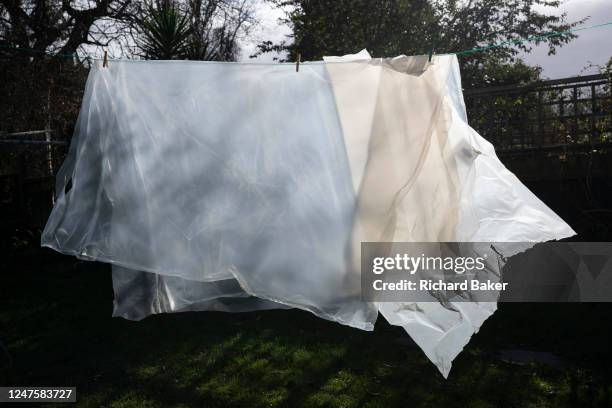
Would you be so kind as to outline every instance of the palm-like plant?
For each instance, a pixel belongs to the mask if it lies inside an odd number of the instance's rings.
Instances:
[[[178,5],[178,4],[171,0],[159,0],[154,3],[148,3],[145,7],[144,17],[137,20],[136,25],[140,36],[137,42],[144,58],[151,59],[161,59],[165,60],[186,58],[190,47],[190,42],[191,30],[187,13],[183,12]]]

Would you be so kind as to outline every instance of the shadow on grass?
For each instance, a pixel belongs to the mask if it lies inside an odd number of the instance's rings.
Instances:
[[[403,331],[380,321],[373,333],[364,332],[319,319],[309,313],[296,310],[284,310],[237,314],[208,312],[153,316],[138,323],[111,317],[112,297],[109,266],[85,262],[39,250],[16,254],[2,265],[2,297],[0,301],[0,335],[11,356],[11,365],[0,372],[0,382],[9,385],[73,385],[77,387],[78,405],[88,407],[249,406],[368,407],[411,406],[450,407],[609,406],[611,354],[609,350],[611,327],[608,304],[506,304],[488,321],[457,360],[448,380],[444,380],[419,349],[409,344]],[[512,363],[497,355],[505,349],[539,350],[553,353],[564,361],[562,368],[530,362]]]

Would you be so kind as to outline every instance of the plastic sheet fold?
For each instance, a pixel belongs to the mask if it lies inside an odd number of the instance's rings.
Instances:
[[[499,241],[545,241],[574,235],[572,229],[530,192],[497,159],[493,147],[469,127],[463,103],[458,64],[455,56],[436,56],[431,64],[425,56],[386,58],[372,58],[365,52],[349,56],[325,58],[324,62],[302,63],[297,73],[293,64],[257,64],[172,61],[112,61],[106,69],[98,62],[92,67],[69,154],[57,177],[56,204],[42,235],[42,245],[80,258],[112,263],[116,315],[137,321],[153,313],[206,310],[243,311],[296,307],[338,323],[372,331],[379,311],[392,324],[402,326],[447,377],[452,361],[495,308],[495,303],[426,304],[363,302],[360,295],[359,245],[365,241]]]

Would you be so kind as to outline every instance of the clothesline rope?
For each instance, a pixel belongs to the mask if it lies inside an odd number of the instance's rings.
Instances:
[[[612,26],[612,21],[606,23],[566,30],[567,31],[553,32],[542,35],[536,35],[528,37],[524,39],[509,40],[487,46],[473,48],[449,54],[461,55],[465,55],[478,52],[486,51],[508,45],[517,45],[535,41],[545,40],[551,38],[586,30],[601,28],[609,26]]]
[[[440,55],[455,55],[462,56],[498,48],[508,45],[519,45],[535,41],[539,41],[587,30],[608,27],[612,26],[612,21],[608,22],[584,27],[575,28],[557,32],[552,32],[547,34],[531,36],[523,39],[508,40],[485,46],[468,49],[456,52],[437,54]],[[26,52],[45,54],[52,57],[61,58],[82,58],[77,54],[73,53],[69,54],[65,53],[55,53],[45,50],[22,47],[16,47],[9,45],[0,45],[0,48],[9,49]],[[90,60],[102,60],[102,58],[85,54],[84,58]],[[120,58],[108,58],[108,60],[126,60]],[[269,64],[273,65],[282,64],[277,62]],[[138,60],[127,60],[128,61],[140,61]],[[219,61],[208,61],[211,62],[221,62]],[[292,61],[287,64],[294,64]],[[264,63],[256,63],[264,65]]]

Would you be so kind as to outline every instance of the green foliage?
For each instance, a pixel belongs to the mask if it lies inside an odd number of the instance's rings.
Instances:
[[[237,39],[239,35],[246,34],[254,22],[252,6],[245,0],[155,0],[154,4],[149,2],[140,12],[135,13],[137,32],[135,39],[137,45],[138,53],[145,58],[152,59],[178,59],[201,60],[232,61],[237,60],[239,48]]]
[[[427,0],[337,0],[332,2],[320,0],[270,0],[274,4],[287,10],[285,22],[293,29],[293,42],[284,42],[277,44],[268,41],[259,45],[259,52],[278,51],[288,51],[292,60],[299,51],[303,60],[313,60],[320,59],[325,55],[340,55],[355,52],[366,47],[374,56],[423,53],[424,49],[419,43],[425,38],[430,38],[433,32],[431,25],[435,20],[434,9]]]
[[[164,60],[181,59],[186,58],[190,45],[189,43],[191,31],[188,15],[179,8],[178,4],[170,0],[163,0],[153,3],[149,3],[146,5],[144,18],[137,20],[137,26],[142,37],[137,40],[138,45],[144,57],[148,59],[159,59]]]
[[[373,56],[385,56],[427,54],[435,41],[437,53],[455,52],[552,32],[565,31],[581,22],[567,23],[565,15],[557,16],[539,12],[536,6],[559,6],[559,0],[473,0],[469,1],[447,0],[338,0],[331,2],[320,0],[268,0],[287,11],[285,21],[293,30],[293,41],[285,41],[277,44],[267,41],[259,45],[259,53],[285,51],[289,53],[289,59],[293,60],[299,51],[304,60],[319,59],[324,55],[341,55],[367,48]],[[484,52],[478,52],[465,55],[460,58],[464,86],[468,88],[484,86],[494,83],[508,83],[517,79],[529,81],[539,76],[539,70],[527,67],[516,58],[521,51],[530,51],[533,44],[506,45]],[[572,40],[576,35],[566,35],[537,40],[535,44],[545,41],[549,44],[549,52],[554,53],[556,48]],[[488,75],[484,80],[483,71]]]
[[[471,88],[475,85],[479,87],[509,85],[524,84],[533,82],[539,80],[542,69],[538,67],[529,66],[519,59],[511,62],[504,62],[498,59],[493,58],[491,59],[485,59],[482,64],[478,67],[478,81],[472,79]]]

